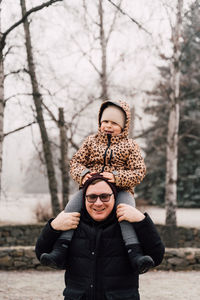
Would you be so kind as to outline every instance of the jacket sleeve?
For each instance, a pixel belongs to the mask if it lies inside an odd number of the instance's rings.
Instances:
[[[130,146],[130,151],[129,156],[126,163],[126,169],[124,170],[115,170],[117,171],[117,175],[115,177],[116,185],[121,188],[124,189],[128,189],[133,188],[141,182],[145,176],[146,172],[146,167],[144,161],[141,154],[139,146],[133,140],[129,140]]]
[[[79,149],[73,156],[70,162],[70,173],[74,181],[76,181],[80,186],[81,184],[82,178],[81,174],[85,171],[85,174],[90,171],[87,167],[89,161],[90,153],[89,148],[90,150],[89,144],[90,140],[90,136],[87,138],[86,138],[82,145]]]
[[[164,255],[165,249],[164,245],[156,228],[152,220],[149,215],[145,212],[145,219],[140,222],[137,222],[133,223],[137,236],[142,248],[145,255],[148,255],[152,257],[155,263],[155,266],[159,265],[162,261]]]
[[[43,229],[38,238],[36,243],[35,250],[36,255],[39,261],[40,259],[41,254],[46,253],[50,253],[52,249],[54,244],[60,235],[61,233],[61,231],[54,230],[51,226],[50,224],[53,219],[50,219]]]

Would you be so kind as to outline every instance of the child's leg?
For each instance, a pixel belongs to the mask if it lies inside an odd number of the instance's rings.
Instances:
[[[137,236],[133,227],[128,221],[122,221],[121,223],[120,221],[120,226],[123,238],[124,241],[126,246],[130,244],[139,244],[139,242]],[[128,192],[124,191],[120,191],[117,196],[116,202],[116,206],[121,203],[127,204],[131,206],[135,207],[135,200],[132,194]]]
[[[132,224],[126,221],[121,221],[120,224],[122,235],[129,257],[132,266],[134,270],[137,270],[140,274],[143,273],[147,272],[150,268],[154,266],[154,262],[150,256],[144,255],[140,246],[140,244],[135,231]],[[120,191],[118,194],[116,201],[116,206],[121,203],[127,204],[135,207],[135,201],[133,196],[128,192],[124,191]]]
[[[64,211],[67,213],[74,212],[81,212],[82,205],[83,199],[82,200],[83,194],[82,189],[80,190],[74,194],[66,206]],[[73,229],[65,231],[60,235],[59,239],[65,239],[69,241],[71,241],[74,231]]]
[[[67,260],[68,250],[69,244],[71,241],[74,231],[75,230],[69,230],[63,232],[54,244],[53,249],[50,253],[43,253],[40,258],[41,264],[49,266],[55,268],[65,269]],[[69,202],[65,208],[65,212],[79,212],[81,211],[82,203],[82,194],[83,196],[82,190],[79,190],[72,198]]]

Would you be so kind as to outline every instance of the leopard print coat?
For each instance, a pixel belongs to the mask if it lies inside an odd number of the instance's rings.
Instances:
[[[118,171],[114,172],[116,185],[121,189],[127,190],[133,193],[134,187],[142,181],[146,173],[146,169],[143,158],[142,158],[139,147],[134,140],[128,138],[128,133],[130,122],[130,109],[127,103],[122,101],[106,101],[101,105],[99,113],[99,126],[98,133],[87,137],[78,151],[72,158],[70,165],[70,172],[73,179],[81,186],[81,182],[84,175],[88,172],[100,173],[104,171],[109,172]],[[124,129],[121,134],[114,136],[101,133],[100,128],[100,122],[102,113],[105,106],[110,103],[120,106],[126,112],[126,120]]]

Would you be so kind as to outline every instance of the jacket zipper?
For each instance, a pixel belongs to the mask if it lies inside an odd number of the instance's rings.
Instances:
[[[106,158],[107,152],[110,147],[111,143],[111,134],[107,134],[108,141],[106,151],[105,149],[104,158],[104,163],[102,168],[101,173],[105,171],[104,170],[106,165]],[[109,160],[109,164],[111,165],[112,154],[112,150],[111,153]]]
[[[98,253],[100,245],[100,241],[103,230],[102,228],[95,228],[95,247],[93,247],[92,254],[93,256],[94,254],[94,258],[93,275],[93,281],[92,286],[93,284],[92,293],[92,300],[95,300],[96,298],[96,285],[97,281],[96,277],[97,273],[96,275],[97,269],[97,261]]]

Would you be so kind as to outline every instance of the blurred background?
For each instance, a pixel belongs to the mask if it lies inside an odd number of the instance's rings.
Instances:
[[[1,179],[0,224],[33,223],[46,220],[51,215],[59,212],[77,187],[71,180],[68,173],[68,163],[75,151],[79,148],[85,137],[97,131],[97,119],[99,106],[105,99],[122,99],[129,103],[132,113],[132,123],[129,134],[140,145],[147,167],[147,176],[136,189],[136,197],[137,205],[149,210],[157,223],[166,223],[170,225],[183,225],[200,227],[199,217],[200,199],[200,150],[199,143],[200,113],[199,108],[200,54],[200,1],[187,0],[183,1],[148,0],[132,1],[125,0],[111,1],[85,0],[65,1],[22,1],[3,0],[1,4],[0,103],[0,164]],[[167,163],[172,165],[171,170]]]

